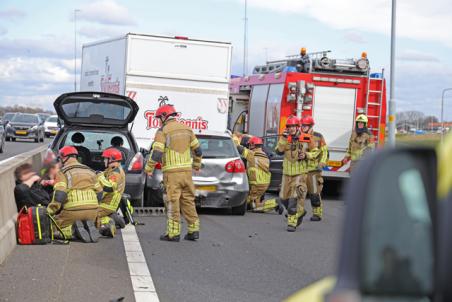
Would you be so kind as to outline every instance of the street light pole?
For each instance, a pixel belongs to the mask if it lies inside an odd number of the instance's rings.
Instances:
[[[80,11],[79,9],[74,9],[74,93],[77,89],[77,78],[76,71],[77,65],[76,61],[77,55],[77,31],[76,33],[77,28],[76,24],[77,18],[77,12],[81,12]]]
[[[244,43],[243,48],[244,46],[243,55],[243,75],[244,77],[247,73],[248,65],[248,43],[247,39],[248,39],[247,35],[248,27],[247,6],[247,0],[245,0],[244,22]]]
[[[444,138],[444,101],[445,93],[448,91],[452,91],[452,88],[447,88],[443,90],[442,94],[441,111],[441,142],[443,142]]]
[[[395,50],[396,44],[395,46],[396,30],[396,0],[392,0],[392,6],[391,29],[391,51],[390,58],[391,56],[390,63],[390,97],[388,109],[389,113],[388,121],[389,119],[388,128],[389,131],[388,136],[388,145],[393,148],[395,145],[396,116],[396,103],[394,98],[395,94],[394,88],[395,88]]]

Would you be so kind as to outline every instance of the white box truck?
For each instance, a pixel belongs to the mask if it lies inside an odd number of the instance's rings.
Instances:
[[[173,104],[179,113],[178,119],[196,130],[206,130],[223,131],[227,129],[229,98],[229,86],[232,47],[230,43],[189,39],[185,37],[170,37],[136,34],[129,33],[122,37],[83,45],[80,91],[100,91],[126,95],[135,100],[140,109],[134,122],[132,131],[140,147],[149,148],[156,131],[160,126],[159,122],[155,117],[155,112],[162,103]]]

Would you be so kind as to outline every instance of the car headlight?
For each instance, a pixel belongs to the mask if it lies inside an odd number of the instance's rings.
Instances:
[[[36,131],[38,128],[36,125],[34,126],[29,130],[33,131]]]

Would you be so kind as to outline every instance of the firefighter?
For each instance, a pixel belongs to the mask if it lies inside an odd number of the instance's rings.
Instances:
[[[62,167],[56,178],[54,188],[54,192],[52,200],[48,207],[48,211],[50,215],[55,215],[56,222],[62,231],[64,238],[72,238],[73,228],[74,225],[74,235],[79,239],[85,242],[97,242],[99,235],[95,225],[98,208],[98,202],[101,198],[102,192],[102,188],[97,179],[95,172],[88,167],[78,162],[77,159],[78,153],[76,148],[72,146],[65,146],[59,150],[59,159],[62,163]]]
[[[254,212],[270,212],[274,210],[282,214],[284,208],[279,207],[275,199],[273,199],[262,201],[263,198],[269,186],[271,177],[270,168],[270,161],[267,155],[262,151],[263,142],[261,138],[252,136],[248,142],[249,146],[249,149],[241,145],[237,144],[237,148],[242,158],[246,160],[247,164],[247,172],[250,190],[247,202],[250,210]]]
[[[122,195],[125,189],[125,174],[121,166],[122,157],[122,153],[115,148],[108,148],[103,151],[102,156],[106,169],[105,171],[97,175],[99,183],[103,186],[103,197],[100,203],[97,219],[97,226],[101,235],[109,237],[114,237],[116,232],[116,222],[122,219],[117,214],[117,210],[121,201]],[[120,226],[125,224],[123,221],[118,223]]]
[[[349,141],[349,145],[345,156],[342,162],[344,165],[351,160],[350,171],[352,172],[354,168],[363,155],[369,152],[375,148],[374,141],[374,137],[368,129],[368,117],[363,114],[359,114],[356,119],[355,128],[352,132],[351,137]]]
[[[177,113],[172,105],[164,105],[159,107],[156,113],[156,117],[160,119],[162,123],[162,127],[157,131],[154,141],[154,147],[146,166],[145,171],[151,176],[157,163],[162,163],[162,169],[166,194],[167,218],[167,226],[166,233],[160,237],[161,240],[168,241],[180,241],[180,211],[186,219],[188,226],[188,232],[183,239],[195,241],[199,238],[199,232],[200,224],[195,205],[195,190],[192,178],[192,169],[199,171],[201,167],[202,152],[198,141],[192,129],[176,120]]]
[[[276,149],[276,153],[279,155],[284,155],[283,164],[283,174],[281,184],[281,188],[279,197],[282,204],[287,208],[288,214],[288,222],[287,231],[292,232],[296,231],[296,229],[302,222],[303,218],[306,214],[304,207],[304,201],[306,197],[307,189],[305,168],[303,166],[304,161],[299,159],[303,154],[302,146],[299,142],[299,119],[295,117],[289,117],[286,122],[286,128],[279,140]]]
[[[313,214],[310,220],[313,221],[319,221],[322,219],[323,209],[321,198],[321,194],[323,187],[324,181],[322,177],[322,170],[327,165],[328,157],[328,151],[326,143],[322,134],[314,131],[313,127],[315,124],[314,119],[310,116],[305,116],[301,121],[301,130],[303,133],[310,134],[313,141],[313,149],[311,150],[313,158],[307,160],[307,168],[308,172],[307,179],[307,190],[311,203]]]
[[[308,73],[310,70],[310,58],[305,47],[302,47],[300,51],[300,58],[298,66],[297,66],[299,70],[298,71],[300,72],[304,72]]]

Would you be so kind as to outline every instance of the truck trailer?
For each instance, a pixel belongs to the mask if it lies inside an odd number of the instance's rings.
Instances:
[[[155,118],[155,113],[158,107],[164,104],[173,104],[179,113],[177,119],[195,130],[206,130],[223,131],[227,130],[229,91],[230,68],[232,45],[227,42],[222,42],[190,39],[186,37],[170,37],[129,33],[119,38],[91,43],[83,46],[80,91],[100,91],[125,95],[135,100],[140,109],[133,125],[132,131],[140,147],[149,149],[157,129],[161,126],[159,120]]]

